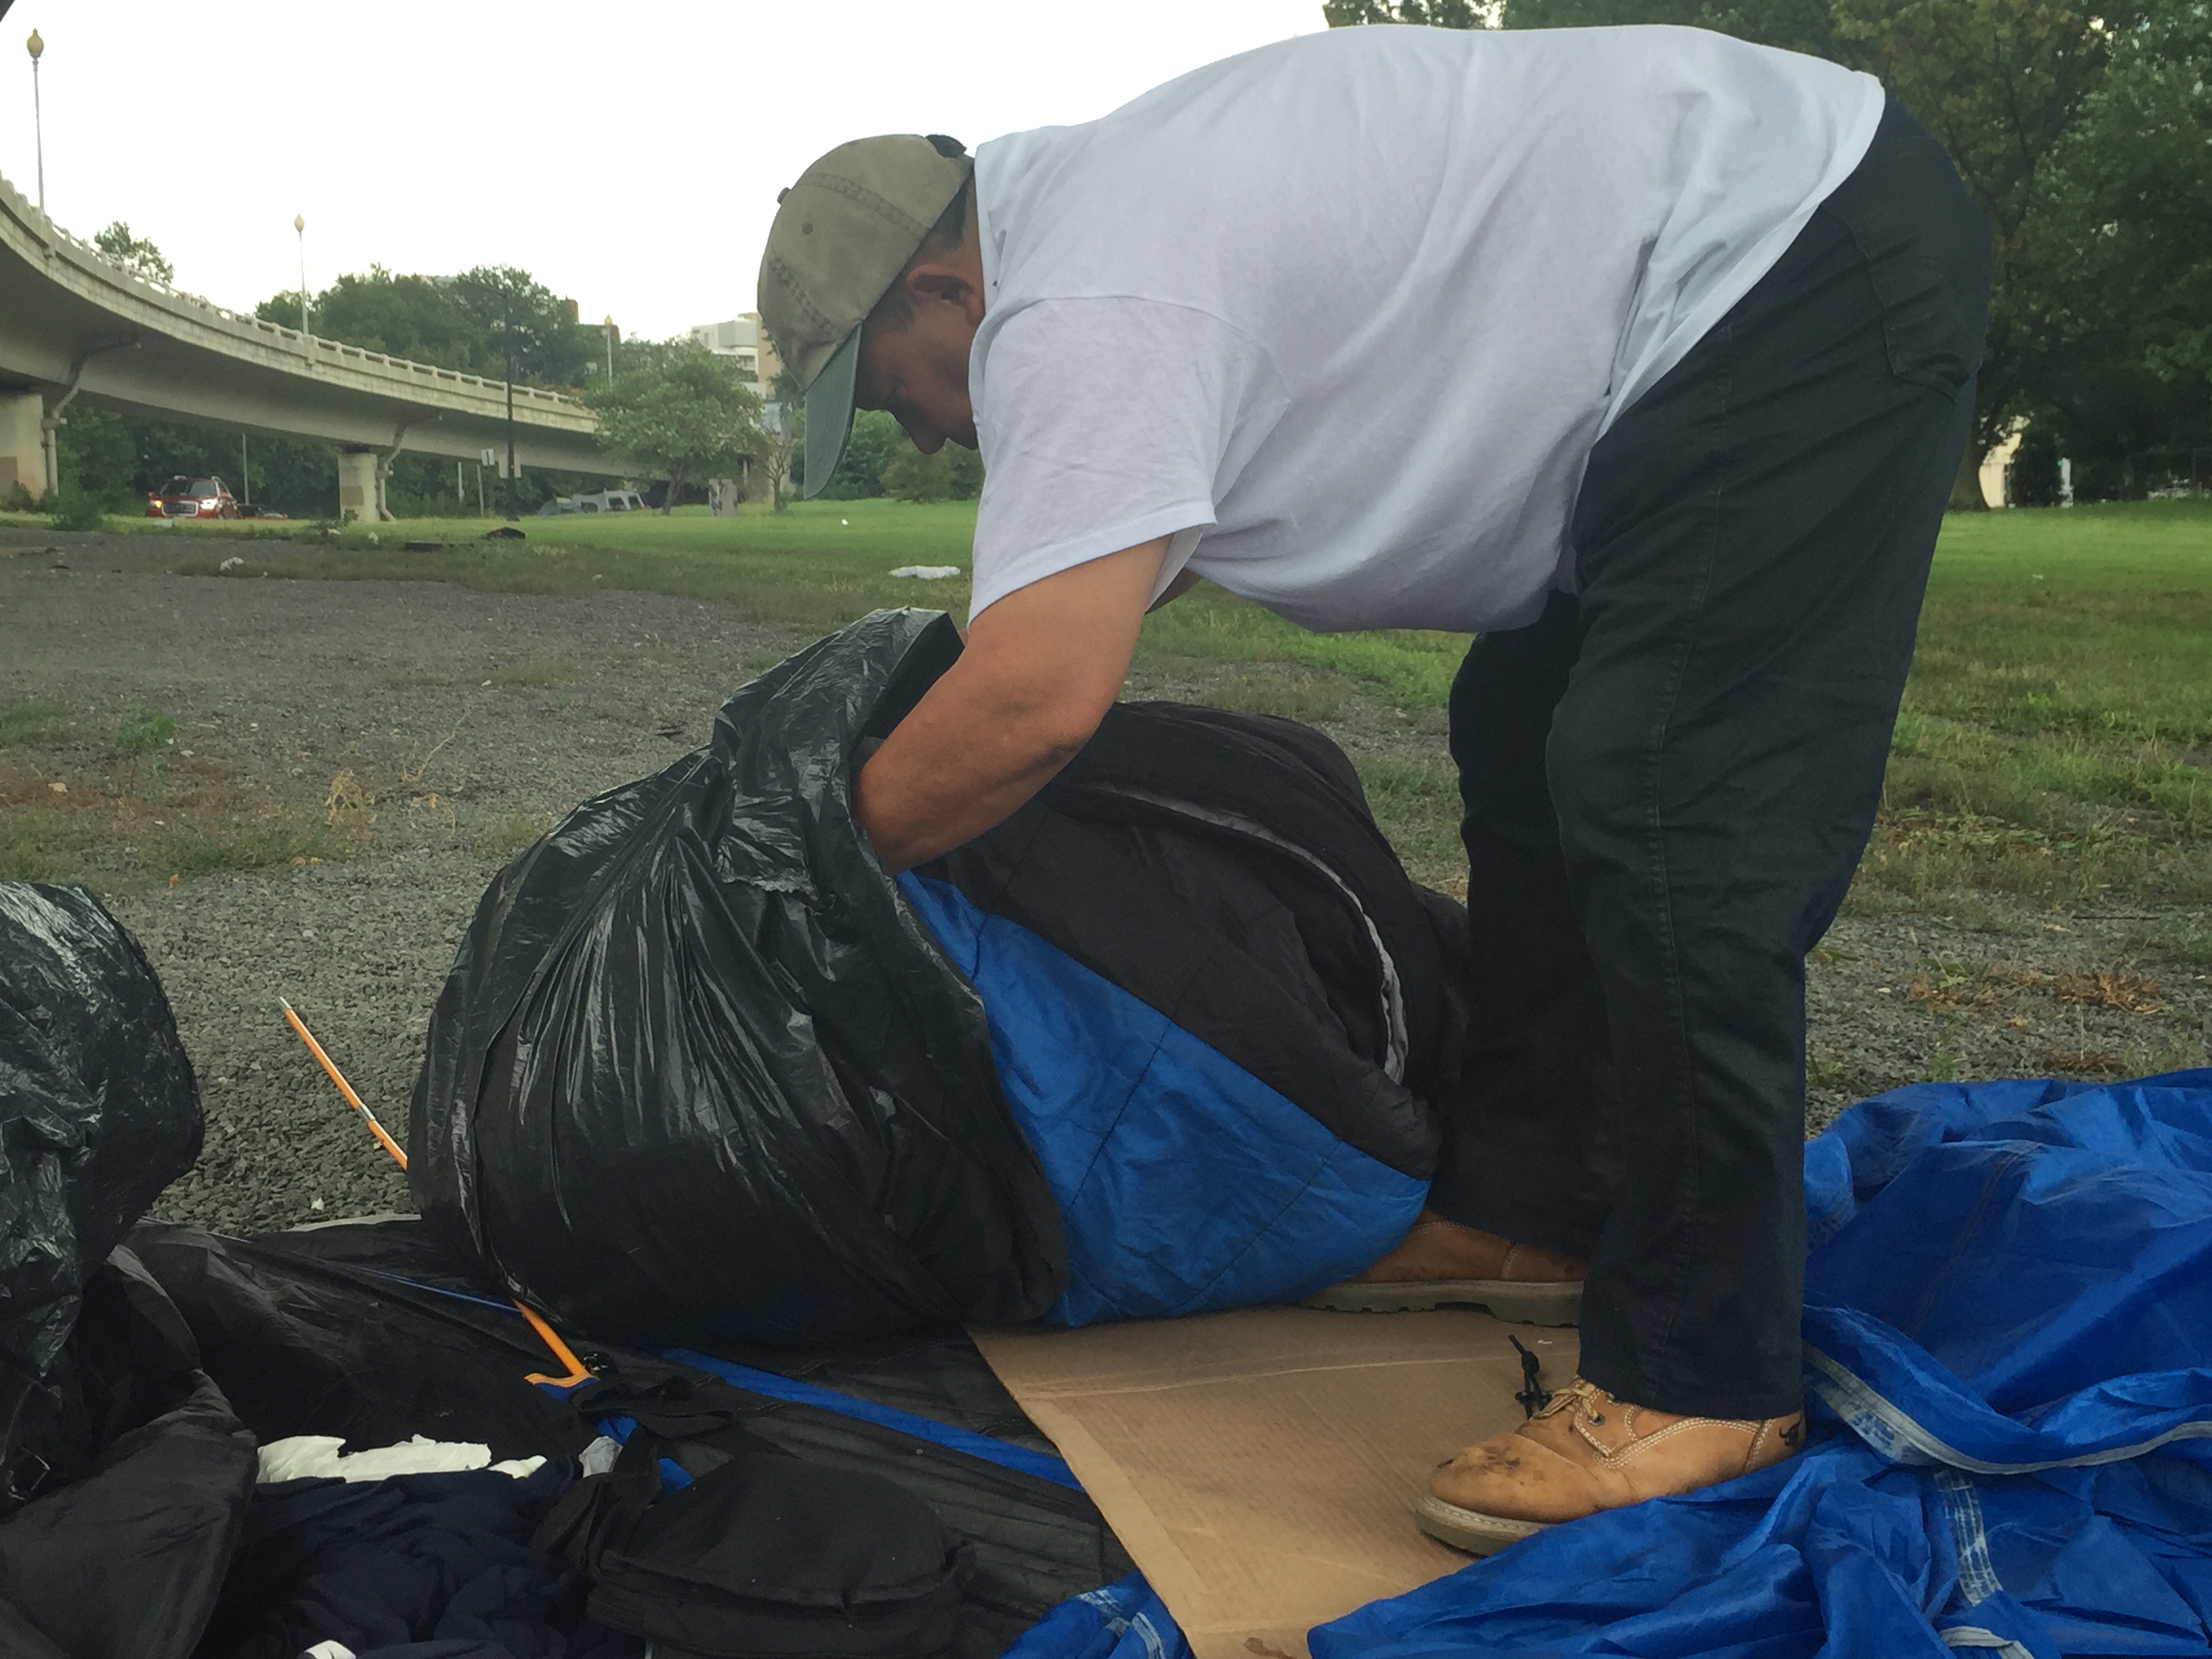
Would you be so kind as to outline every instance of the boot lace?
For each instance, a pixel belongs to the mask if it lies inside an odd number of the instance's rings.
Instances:
[[[1604,1407],[1620,1403],[1610,1394],[1577,1376],[1564,1389],[1552,1392],[1548,1400],[1530,1414],[1534,1417],[1547,1417],[1568,1410],[1595,1425],[1605,1423]]]

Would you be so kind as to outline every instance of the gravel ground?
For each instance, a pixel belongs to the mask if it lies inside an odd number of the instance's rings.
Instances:
[[[0,532],[0,708],[35,696],[68,702],[95,734],[135,703],[171,714],[178,750],[299,807],[320,811],[341,774],[374,819],[356,855],[311,866],[180,880],[118,878],[108,900],[160,969],[201,1079],[209,1127],[203,1158],[162,1200],[164,1214],[230,1231],[409,1208],[404,1182],[344,1109],[276,1012],[278,996],[292,1000],[371,1106],[400,1133],[428,1011],[475,902],[506,854],[581,798],[658,769],[706,738],[714,710],[732,688],[805,641],[690,600],[620,592],[575,598],[477,593],[449,585],[175,578],[143,538]],[[1995,908],[1976,932],[1923,916],[1846,917],[1811,964],[1812,1126],[1865,1092],[1929,1076],[2102,1074],[2203,1061],[2212,1028],[2212,975],[2138,943],[2159,917],[2123,910],[2060,915]],[[1354,750],[1442,750],[1441,726],[1352,708],[1334,731]],[[6,757],[58,779],[100,758],[88,744]]]

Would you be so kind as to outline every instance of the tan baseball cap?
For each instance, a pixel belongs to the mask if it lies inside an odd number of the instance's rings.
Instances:
[[[760,267],[757,304],[777,351],[805,395],[805,495],[811,499],[826,487],[850,436],[860,326],[967,181],[974,164],[957,141],[939,136],[893,135],[860,139],[840,145],[813,162],[781,196]]]

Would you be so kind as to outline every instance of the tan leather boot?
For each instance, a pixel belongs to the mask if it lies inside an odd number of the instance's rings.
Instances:
[[[1571,1325],[1578,1319],[1584,1267],[1583,1259],[1462,1225],[1425,1208],[1401,1244],[1358,1278],[1330,1287],[1309,1298],[1306,1306],[1343,1311],[1375,1312],[1425,1310],[1453,1304],[1481,1305],[1503,1320],[1551,1326]]]
[[[1658,1496],[1682,1494],[1764,1468],[1793,1454],[1804,1440],[1802,1412],[1763,1420],[1726,1420],[1662,1413],[1628,1404],[1578,1377],[1521,1426],[1463,1451],[1436,1470],[1416,1513],[1420,1528],[1454,1547],[1484,1556],[1551,1525]]]

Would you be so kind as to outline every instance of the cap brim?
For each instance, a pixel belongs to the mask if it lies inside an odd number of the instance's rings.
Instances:
[[[854,391],[861,328],[856,325],[831,356],[806,392],[804,499],[815,499],[828,485],[848,445],[853,417]]]

